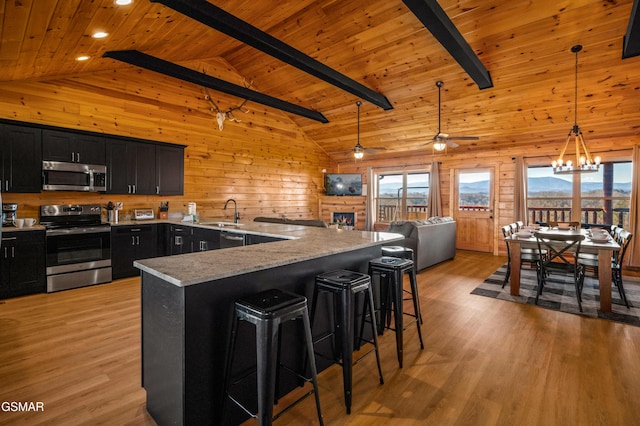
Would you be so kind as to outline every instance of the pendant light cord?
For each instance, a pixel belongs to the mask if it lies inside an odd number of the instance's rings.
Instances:
[[[578,86],[578,55],[579,49],[576,49],[575,56],[575,78],[574,109],[574,126],[578,127],[577,126],[577,108]]]
[[[574,125],[573,130],[577,135],[579,131],[577,120],[577,114],[578,110],[577,108],[578,88],[578,54],[582,49],[582,45],[574,45],[571,49],[572,52],[575,53],[575,76],[574,99]]]
[[[441,132],[441,91],[442,83],[440,82],[437,83],[438,89],[438,136]]]
[[[359,147],[360,143],[360,109],[361,103],[362,102],[358,101],[356,102],[358,111],[357,118],[357,144]]]

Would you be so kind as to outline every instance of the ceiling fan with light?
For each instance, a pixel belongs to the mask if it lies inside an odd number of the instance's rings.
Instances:
[[[477,140],[480,138],[476,136],[451,136],[445,133],[441,132],[441,89],[444,84],[442,81],[437,81],[436,85],[438,88],[438,130],[436,134],[431,141],[427,142],[423,146],[433,144],[433,148],[437,151],[444,151],[447,147],[454,148],[460,146],[452,140]]]
[[[382,150],[386,150],[386,148],[384,147],[367,148],[363,147],[360,143],[360,110],[361,102],[357,101],[356,103],[358,111],[357,120],[357,143],[353,149],[354,157],[356,159],[362,159],[365,152],[369,154],[376,154]]]

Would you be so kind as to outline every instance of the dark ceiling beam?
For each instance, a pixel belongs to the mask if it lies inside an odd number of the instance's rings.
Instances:
[[[466,72],[476,83],[480,89],[484,89],[494,87],[488,71],[441,7],[436,0],[403,0],[404,3],[461,66]]]
[[[181,66],[135,50],[122,50],[120,51],[109,51],[104,53],[103,57],[115,59],[133,65],[162,74],[195,84],[209,88],[261,104],[324,123],[329,122],[322,113],[299,106],[255,91]]]
[[[378,93],[301,52],[294,48],[214,5],[203,0],[149,0],[153,2],[158,2],[225,34],[299,69],[331,84],[375,105],[387,110],[394,109],[389,100],[383,95]]]
[[[628,24],[627,31],[623,39],[623,51],[622,58],[624,59],[640,55],[640,0],[634,0],[634,1]]]

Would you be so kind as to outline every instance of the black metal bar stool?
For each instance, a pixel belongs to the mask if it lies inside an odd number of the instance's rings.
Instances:
[[[318,298],[320,293],[329,293],[332,297],[335,316],[332,329],[316,338],[314,344],[331,337],[332,338],[333,360],[342,365],[343,375],[344,396],[347,414],[351,413],[352,395],[352,368],[361,358],[353,362],[354,344],[357,349],[364,342],[373,344],[379,373],[380,384],[384,383],[380,362],[376,323],[374,319],[374,304],[370,277],[366,274],[345,270],[336,270],[316,276],[311,312],[312,330],[315,317]],[[356,313],[356,306],[358,306],[358,297],[360,293],[365,293],[360,330],[357,341],[355,341]],[[372,341],[363,339],[362,337],[368,309],[369,315],[369,324],[371,325]],[[338,346],[336,342],[336,334],[338,338]],[[336,351],[336,345],[341,349]]]
[[[275,418],[311,394],[315,394],[315,399],[319,422],[323,426],[318,390],[317,375],[306,297],[300,295],[275,289],[271,289],[259,293],[238,299],[235,303],[235,320],[233,320],[225,372],[225,400],[223,404],[223,411],[227,397],[252,417],[257,419],[260,425],[271,425],[273,418],[273,407],[278,386],[277,371],[280,364],[280,348],[281,336],[279,331],[282,324],[287,321],[302,318],[303,322],[307,358],[311,373],[311,378],[307,378],[298,373],[298,377],[306,382],[312,381],[314,390],[304,395],[279,413]],[[231,382],[232,367],[236,342],[238,325],[241,319],[255,325],[256,333],[258,410],[257,416],[251,412],[235,398],[231,394],[229,389]]]
[[[414,252],[412,248],[401,246],[382,246],[382,255],[384,256],[397,257],[407,259],[414,261],[414,274],[417,275],[414,257]],[[420,323],[423,324],[423,321],[419,304],[419,295],[417,298],[419,311],[420,315]],[[404,289],[405,292],[411,294],[411,291]],[[390,315],[387,319],[390,320]],[[417,285],[416,290],[417,292]]]
[[[382,246],[381,250],[383,256],[397,257],[407,259],[414,261],[414,252],[412,248],[401,246]],[[415,263],[414,268],[415,270]]]
[[[383,256],[369,261],[369,274],[372,278],[379,274],[381,287],[388,287],[386,291],[390,293],[394,315],[395,328],[392,328],[387,325],[385,320],[388,307],[384,296],[381,296],[380,307],[381,312],[380,316],[384,326],[394,330],[396,334],[397,353],[400,369],[403,365],[403,337],[404,323],[403,319],[404,315],[415,317],[421,349],[424,348],[421,330],[420,320],[421,314],[418,300],[417,285],[413,261],[397,257]],[[409,273],[414,312],[413,314],[404,312],[403,303],[403,278],[405,273]],[[383,288],[380,291],[382,295],[386,294]]]

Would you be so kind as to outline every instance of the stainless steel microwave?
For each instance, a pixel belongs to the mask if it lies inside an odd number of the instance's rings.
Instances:
[[[103,165],[96,165],[50,161],[43,161],[42,171],[43,179],[42,189],[45,191],[78,191],[93,192],[106,191],[106,180],[107,168]]]

